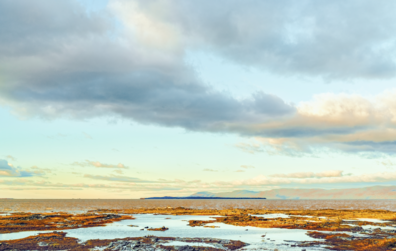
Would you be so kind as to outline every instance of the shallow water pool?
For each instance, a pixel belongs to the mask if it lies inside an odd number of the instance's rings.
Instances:
[[[247,227],[228,225],[221,223],[216,223],[208,224],[208,226],[219,226],[219,228],[192,227],[187,225],[189,220],[213,220],[213,217],[219,216],[202,216],[190,215],[176,216],[145,214],[132,215],[137,219],[131,220],[124,220],[119,222],[115,222],[103,227],[98,227],[74,229],[60,231],[67,232],[67,237],[74,237],[79,239],[83,242],[92,239],[110,239],[132,237],[140,237],[150,235],[161,237],[169,237],[210,238],[234,240],[239,240],[251,244],[244,249],[273,248],[278,248],[280,250],[301,250],[301,248],[293,248],[284,245],[291,243],[289,241],[318,241],[306,235],[306,230],[292,229],[279,229]],[[41,233],[54,231],[32,231],[30,232],[25,232],[6,234],[0,234],[0,240],[10,240],[23,238]],[[164,226],[170,229],[167,231],[147,231],[144,227],[155,228],[159,228]],[[130,227],[129,225],[136,225],[139,227]]]

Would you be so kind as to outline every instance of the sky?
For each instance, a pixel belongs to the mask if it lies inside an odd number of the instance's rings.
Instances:
[[[0,198],[102,198],[131,199],[153,196],[185,196],[200,192],[226,192],[236,190],[260,191],[283,188],[341,189],[396,184],[396,15],[396,2],[389,1],[245,0],[192,1],[150,0],[2,0],[0,6]]]

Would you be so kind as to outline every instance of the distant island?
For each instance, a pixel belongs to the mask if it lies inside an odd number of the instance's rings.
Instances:
[[[246,199],[265,199],[267,198],[257,197],[197,197],[193,196],[185,197],[179,197],[165,196],[163,197],[156,197],[140,198],[143,199],[179,199],[215,199],[223,199],[221,200],[228,199],[239,199],[237,200]]]
[[[372,186],[370,187],[335,189],[301,189],[285,188],[262,191],[237,190],[229,192],[211,193],[213,192],[198,192],[189,196],[181,197],[173,197],[171,196],[159,197],[141,198],[144,199],[235,199],[271,199],[280,200],[284,199],[289,200],[309,200],[313,199],[317,200],[330,199],[347,199],[345,200],[354,199],[364,200],[375,199],[396,199],[396,186]]]

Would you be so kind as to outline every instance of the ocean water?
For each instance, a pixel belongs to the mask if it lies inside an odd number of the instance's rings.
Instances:
[[[116,200],[102,199],[91,200],[87,199],[56,199],[50,200],[34,199],[14,199],[12,200],[0,200],[0,213],[19,212],[49,212],[53,211],[58,212],[60,211],[77,213],[89,210],[102,209],[118,209],[141,208],[168,207],[185,207],[201,209],[209,209],[246,208],[275,210],[277,209],[283,210],[334,209],[368,209],[396,211],[396,200],[213,200],[209,199],[201,200],[142,200],[136,199],[124,200],[114,199]]]

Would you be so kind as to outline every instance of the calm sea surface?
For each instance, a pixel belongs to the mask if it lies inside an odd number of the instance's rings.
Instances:
[[[396,200],[212,200],[208,199],[202,200],[120,200],[109,200],[105,199],[101,200],[73,199],[67,200],[63,199],[45,200],[13,199],[15,200],[0,200],[0,212],[44,212],[52,211],[75,212],[84,212],[88,210],[101,209],[125,209],[132,208],[175,207],[185,207],[203,209],[209,209],[244,208],[261,209],[263,208],[271,210],[280,209],[284,210],[305,209],[372,209],[396,211]]]

